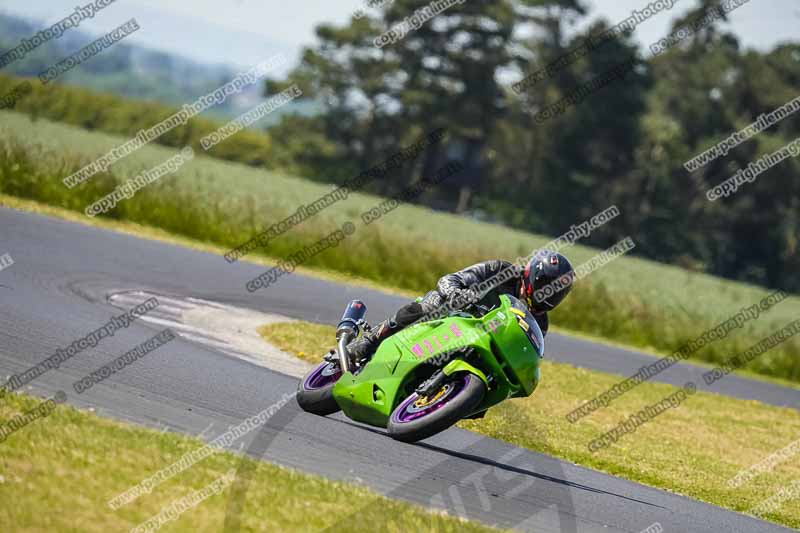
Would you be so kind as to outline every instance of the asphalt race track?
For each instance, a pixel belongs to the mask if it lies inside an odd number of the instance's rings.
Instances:
[[[449,510],[453,514],[499,526],[541,532],[638,532],[658,521],[666,532],[746,532],[789,531],[779,526],[580,467],[454,428],[416,445],[398,444],[374,429],[355,424],[338,415],[326,418],[305,414],[291,401],[246,445],[251,454],[276,463],[341,480],[358,481],[392,497]],[[250,294],[244,283],[264,271],[261,266],[241,262],[230,266],[222,257],[27,213],[0,208],[0,254],[9,252],[16,263],[0,273],[0,377],[21,372],[104,324],[120,311],[107,300],[110,294],[121,291],[142,291],[207,300],[319,322],[335,323],[347,301],[357,297],[366,301],[373,319],[383,318],[404,300],[378,292],[294,275],[281,278],[273,287]],[[210,438],[275,403],[296,389],[295,379],[180,337],[79,396],[72,387],[73,382],[152,336],[160,328],[140,320],[36,379],[22,390],[42,396],[65,390],[69,403],[82,407],[92,406],[102,415]],[[654,359],[650,356],[554,334],[548,336],[548,358],[627,376]],[[716,393],[800,408],[800,391],[734,377],[719,381]],[[702,390],[701,368],[682,364],[663,373],[656,380],[681,385],[692,378]]]

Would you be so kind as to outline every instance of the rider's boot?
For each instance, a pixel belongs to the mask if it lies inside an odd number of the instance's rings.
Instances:
[[[359,338],[349,344],[347,350],[354,360],[358,361],[372,356],[377,349],[381,342],[400,329],[394,321],[390,320],[386,320],[371,330],[365,333]]]

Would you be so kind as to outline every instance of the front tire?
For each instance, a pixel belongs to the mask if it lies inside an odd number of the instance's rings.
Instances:
[[[298,384],[297,397],[297,402],[304,411],[323,416],[338,412],[340,408],[333,396],[333,387],[342,375],[338,362],[323,361],[307,373]]]
[[[448,381],[432,399],[422,398],[415,392],[399,404],[390,417],[387,427],[389,435],[394,439],[405,442],[414,442],[429,437],[446,429],[471,413],[480,403],[484,396],[486,388],[482,380],[472,373],[463,373]]]

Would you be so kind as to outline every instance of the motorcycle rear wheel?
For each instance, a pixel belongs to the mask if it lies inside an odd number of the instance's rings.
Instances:
[[[323,361],[307,373],[298,383],[297,402],[304,411],[323,416],[338,412],[340,408],[333,396],[333,388],[342,374],[338,362]]]

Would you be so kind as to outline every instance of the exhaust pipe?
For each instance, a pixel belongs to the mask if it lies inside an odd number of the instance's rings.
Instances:
[[[351,372],[350,363],[350,357],[347,351],[347,345],[349,344],[351,335],[349,333],[341,336],[338,340],[338,353],[339,357],[340,367],[343,373]]]
[[[356,338],[359,334],[360,330],[360,321],[362,321],[366,313],[366,307],[364,303],[359,300],[353,300],[347,306],[337,327],[336,336],[338,343],[338,353],[340,362],[340,366],[343,372],[350,372],[352,367],[350,360],[350,356],[347,350],[347,346],[351,340]]]

